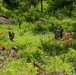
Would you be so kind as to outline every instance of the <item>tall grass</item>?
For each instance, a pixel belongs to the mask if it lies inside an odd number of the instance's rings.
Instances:
[[[52,27],[52,21],[54,20],[53,18],[49,18],[47,25],[43,24],[40,22],[36,23],[36,22],[32,24],[32,23],[23,22],[21,25],[21,29],[20,30],[18,25],[9,25],[11,26],[5,25],[0,25],[0,31],[4,32],[2,33],[4,34],[0,35],[0,43],[4,46],[6,47],[6,51],[2,54],[0,55],[1,59],[5,60],[4,59],[4,57],[9,49],[13,46],[18,46],[19,50],[18,55],[19,55],[19,59],[9,58],[5,61],[4,60],[4,65],[2,69],[0,69],[1,72],[0,73],[2,75],[20,75],[27,74],[25,75],[30,74],[35,75],[39,69],[33,66],[33,62],[36,61],[41,64],[41,65],[45,67],[45,69],[49,72],[61,70],[65,70],[65,72],[69,75],[71,72],[73,66],[75,70],[76,65],[75,63],[76,49],[76,45],[75,47],[76,41],[73,43],[68,44],[68,45],[58,40],[54,40],[54,35],[52,31],[51,33]],[[8,33],[9,30],[15,33],[15,35],[14,42],[11,42],[9,38]],[[65,29],[68,27],[63,25],[62,21],[56,20],[55,19],[54,24],[58,26],[57,24],[62,23],[62,25]],[[45,31],[48,32],[44,34],[41,32],[43,32]],[[50,19],[52,19],[51,23],[50,24]],[[46,19],[45,20],[46,22]]]

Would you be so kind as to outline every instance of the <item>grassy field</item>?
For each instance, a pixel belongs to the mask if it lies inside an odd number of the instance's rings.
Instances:
[[[0,32],[4,32],[2,33],[4,34],[0,35],[0,44],[1,44],[7,49],[1,54],[0,55],[0,60],[3,60],[5,61],[4,62],[3,66],[4,67],[0,68],[0,75],[35,75],[39,72],[40,72],[44,73],[41,75],[51,75],[52,72],[61,71],[59,72],[63,71],[67,74],[65,75],[76,75],[76,37],[73,40],[73,42],[67,43],[64,42],[60,40],[55,40],[54,38],[54,34],[53,30],[54,26],[60,27],[61,26],[63,27],[64,31],[65,32],[69,31],[76,31],[76,13],[76,9],[73,10],[72,13],[73,14],[70,18],[67,13],[69,10],[68,11],[65,7],[62,11],[62,9],[58,9],[54,15],[53,12],[53,11],[48,12],[48,2],[53,0],[46,0],[43,1],[43,5],[44,9],[43,10],[44,12],[42,13],[40,9],[41,9],[40,2],[34,9],[33,5],[28,9],[30,10],[26,10],[25,7],[27,5],[27,1],[25,4],[24,1],[26,0],[24,0],[20,9],[8,9],[9,5],[8,7],[7,4],[0,2],[0,11],[1,9],[0,15],[3,14],[7,16],[13,23],[12,25],[2,24],[0,24]],[[18,53],[19,59],[15,58],[7,58],[7,60],[5,60],[4,59],[4,57],[11,48],[15,46],[17,46],[19,50]],[[10,41],[8,33],[8,31],[11,31],[15,33],[15,35],[14,42]],[[46,69],[46,72],[40,70],[39,68],[35,67],[34,66],[33,62],[36,62]],[[21,28],[19,28],[18,24],[20,23],[16,20],[19,18],[20,18],[22,23],[21,26]],[[75,36],[76,36],[76,32],[75,32]],[[76,8],[76,5],[75,6]],[[51,74],[48,74],[49,73]]]
[[[34,67],[33,62],[35,61],[39,63],[43,68],[44,66],[47,72],[60,71],[64,71],[68,74],[66,75],[75,75],[75,71],[76,65],[75,60],[76,62],[76,45],[75,47],[76,42],[68,44],[68,45],[58,40],[54,40],[54,35],[53,31],[50,31],[51,25],[52,24],[45,25],[41,25],[39,26],[40,23],[35,23],[35,24],[24,22],[26,23],[22,23],[21,28],[20,30],[18,26],[19,25],[0,25],[0,31],[4,32],[2,33],[4,34],[0,35],[0,43],[4,46],[6,47],[6,51],[5,51],[0,55],[0,59],[3,59],[4,60],[4,57],[9,49],[14,46],[17,46],[19,49],[18,53],[19,57],[19,59],[11,58],[9,58],[5,61],[4,61],[4,65],[2,69],[0,69],[0,75],[23,75],[27,74],[26,75],[30,74],[32,75],[36,75],[37,72],[41,72],[40,71],[37,67]],[[14,43],[13,41],[12,43],[9,39],[8,32],[9,30],[15,33]],[[74,28],[70,25],[71,26],[64,26],[64,21],[66,20],[62,20],[62,22],[61,21],[57,21],[62,23],[63,23],[62,25],[64,28],[66,32],[67,28],[72,29]],[[45,34],[42,32],[46,31],[46,33]],[[72,20],[71,22],[73,22]]]

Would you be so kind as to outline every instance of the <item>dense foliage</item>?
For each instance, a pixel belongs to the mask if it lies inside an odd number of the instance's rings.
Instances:
[[[62,71],[66,71],[64,72],[68,75],[75,75],[76,73],[76,19],[76,0],[0,0],[0,16],[4,14],[5,15],[12,21],[12,23],[11,25],[5,24],[0,24],[0,31],[4,33],[1,35],[0,36],[0,43],[4,46],[6,47],[6,51],[5,51],[1,54],[0,55],[0,60],[4,60],[4,56],[6,55],[8,50],[13,46],[17,46],[19,49],[18,56],[19,54],[19,59],[13,58],[7,58],[4,62],[3,68],[0,69],[0,75],[31,75],[35,75],[39,72],[41,72],[44,74],[42,75],[48,75],[49,72]],[[55,40],[54,38],[54,34],[53,29],[54,31],[54,26],[60,27],[61,26],[63,27],[64,31],[65,32],[70,31],[74,31],[75,33],[75,35],[73,37],[73,41],[68,43],[60,40]],[[34,67],[33,63],[34,61],[38,62],[42,67],[45,67],[47,74],[42,72],[42,71],[36,67]],[[15,33],[14,43],[9,40],[8,32],[9,30]]]

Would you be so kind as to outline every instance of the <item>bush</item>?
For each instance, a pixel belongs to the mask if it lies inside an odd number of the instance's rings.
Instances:
[[[14,9],[19,7],[20,0],[4,0],[4,2],[6,2],[8,10],[9,9]]]
[[[31,8],[29,12],[27,12],[26,19],[27,22],[32,22],[32,23],[38,20],[39,20],[40,16],[41,18],[41,13],[40,13],[35,10],[31,10]]]
[[[47,26],[40,23],[41,22],[36,23],[38,22],[34,23],[33,27],[34,25],[33,30],[34,35],[35,34],[43,32],[48,30]]]
[[[74,49],[76,49],[75,43],[76,43],[76,42],[70,43],[72,42],[69,43],[69,44],[59,41],[54,40],[56,41],[54,41],[50,40],[52,41],[48,40],[50,41],[45,41],[41,40],[41,45],[43,50],[50,55],[54,56],[55,55],[60,55],[64,53],[64,54],[68,52],[68,48],[70,48],[70,47]]]

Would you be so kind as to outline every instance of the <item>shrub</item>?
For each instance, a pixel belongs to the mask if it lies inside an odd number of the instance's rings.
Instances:
[[[38,20],[39,20],[41,14],[35,10],[30,10],[32,11],[27,12],[26,19],[27,22],[32,22],[32,23]]]
[[[4,0],[4,3],[5,1],[8,6],[6,7],[9,9],[14,9],[19,7],[20,0]]]
[[[48,30],[47,26],[42,24],[39,22],[37,23],[36,21],[33,26],[35,27],[33,27],[33,31],[36,35],[36,33],[40,33]]]

